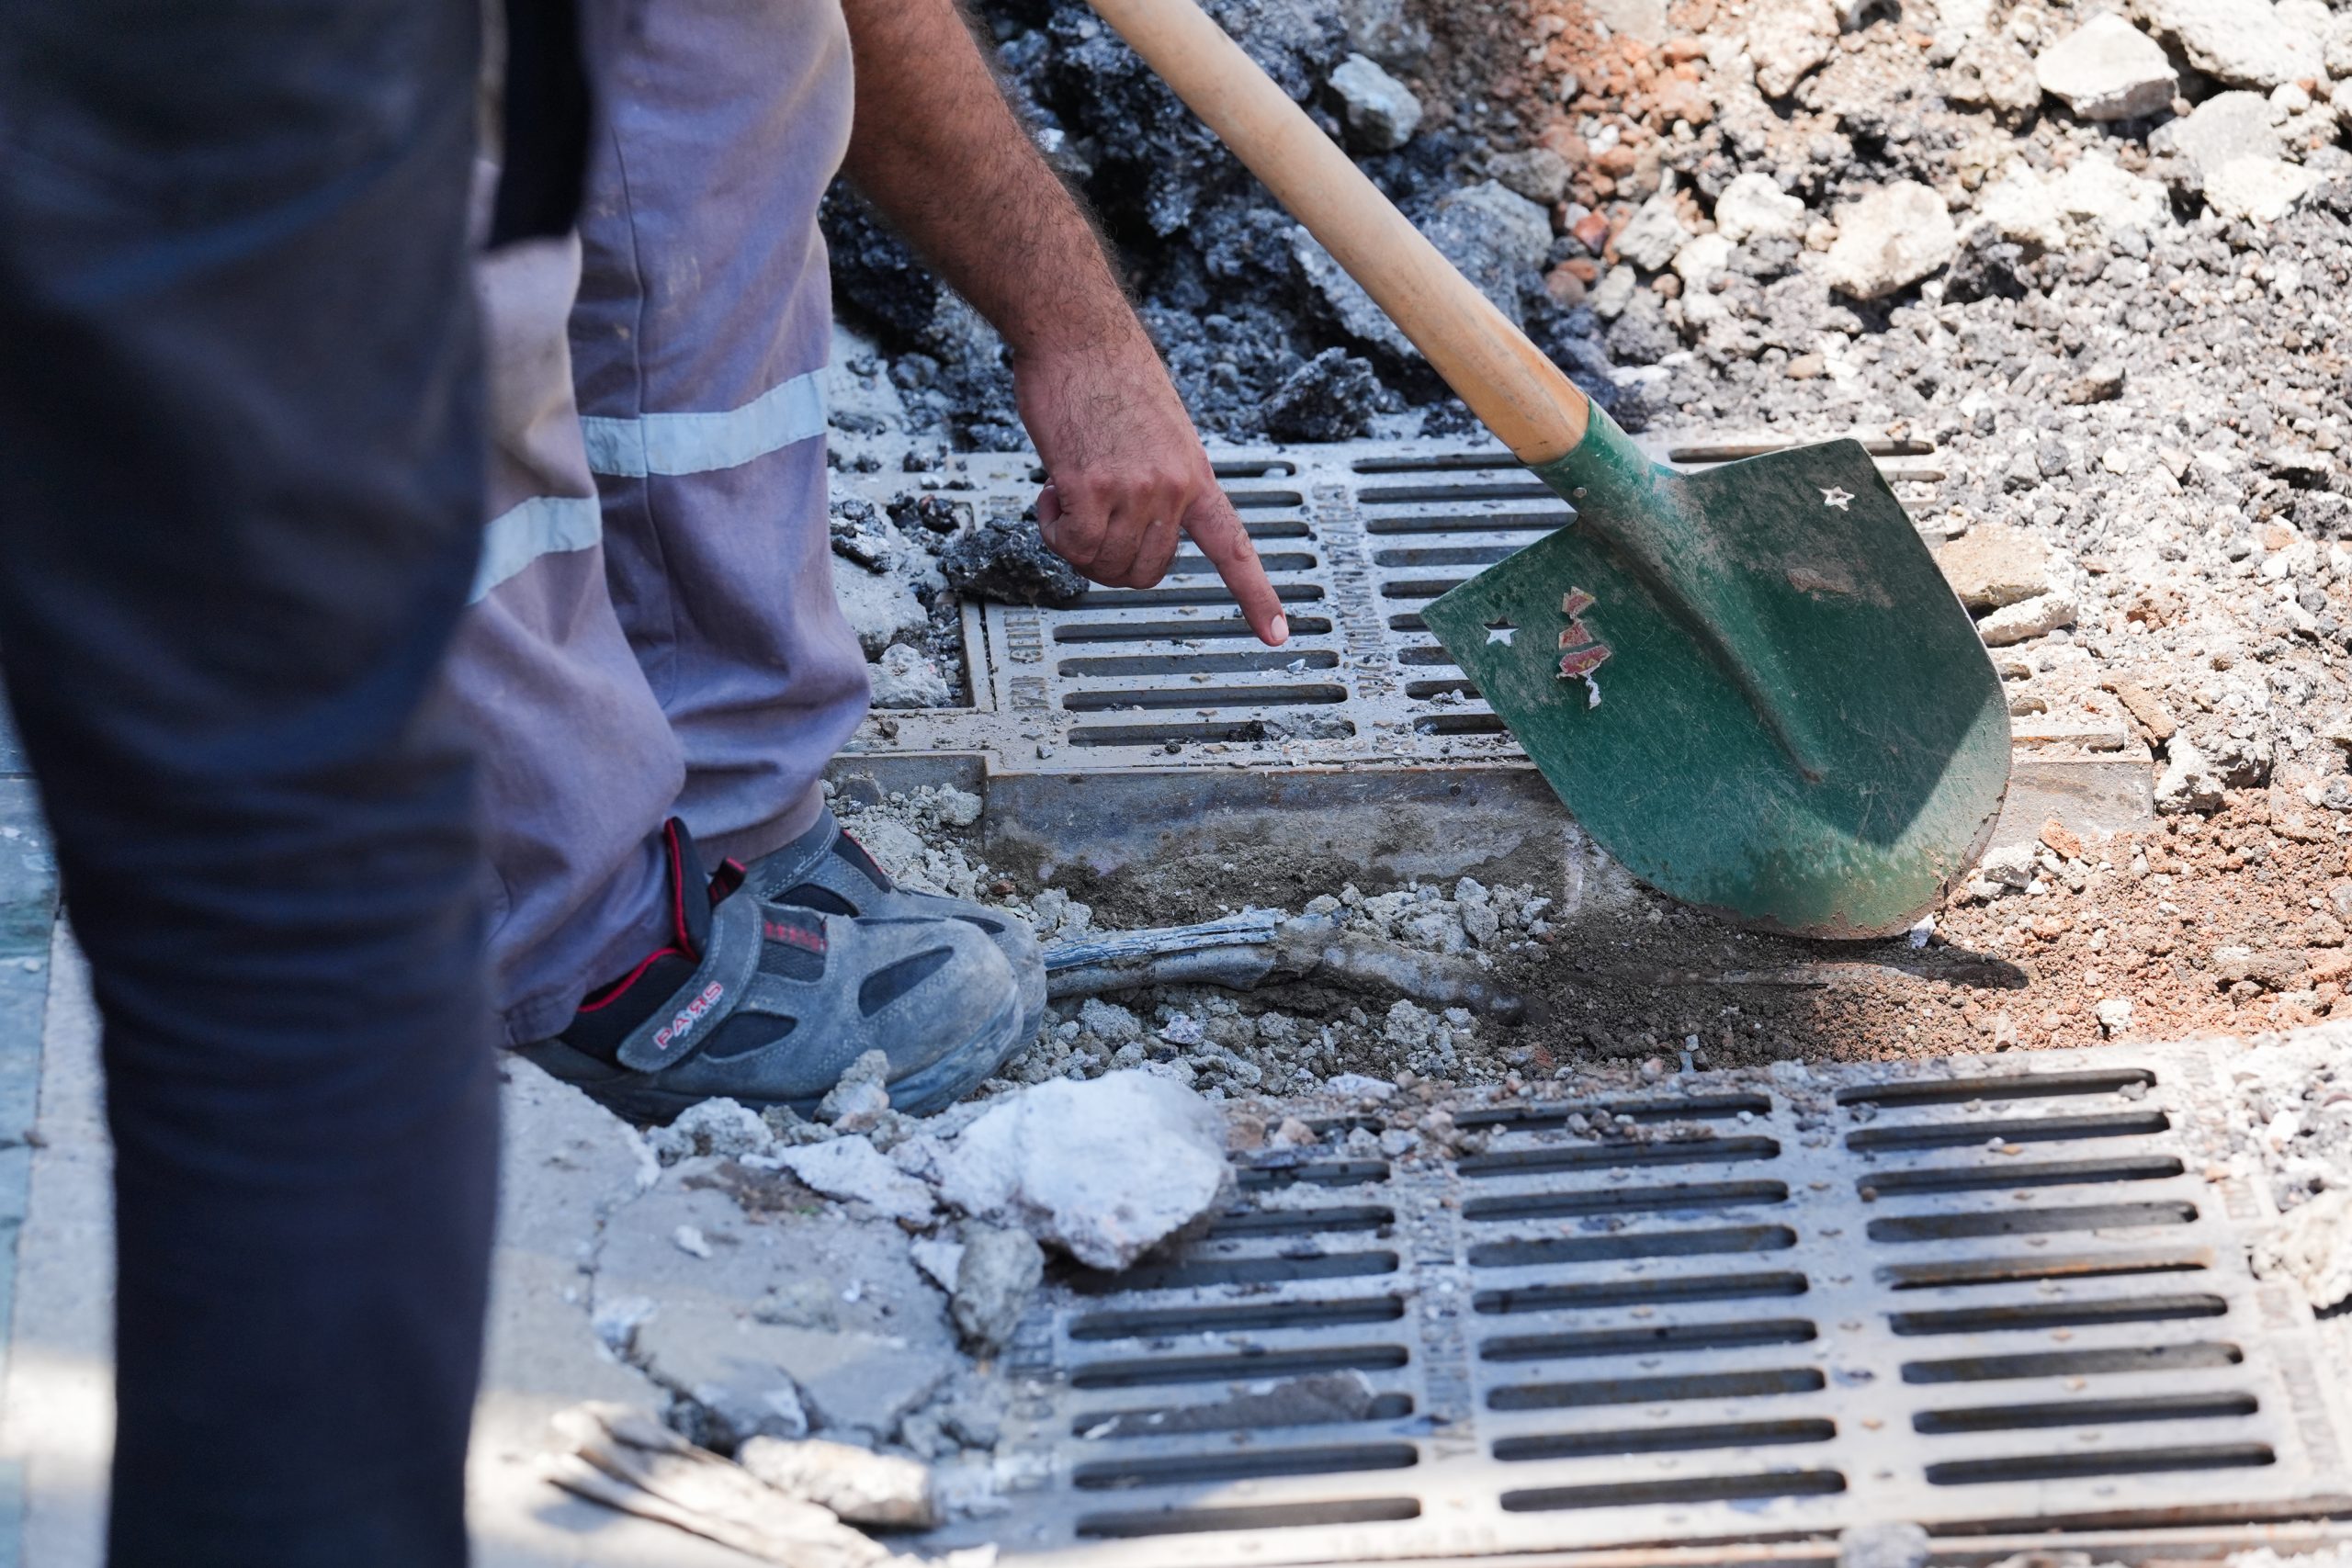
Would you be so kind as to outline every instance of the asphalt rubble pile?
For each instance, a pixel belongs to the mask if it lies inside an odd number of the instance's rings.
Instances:
[[[1472,429],[1465,412],[1367,298],[1080,0],[995,0],[980,7],[1001,71],[1041,148],[1101,215],[1148,325],[1204,432],[1233,440],[1338,440],[1380,433],[1459,434]],[[1648,408],[1612,376],[1598,318],[1566,306],[1545,286],[1546,274],[1584,249],[1556,228],[1557,160],[1530,174],[1515,163],[1510,110],[1452,96],[1429,24],[1397,0],[1351,0],[1336,9],[1292,0],[1219,0],[1208,8],[1256,61],[1355,155],[1367,175],[1511,318],[1596,398],[1638,428]],[[1009,451],[1024,448],[1002,344],[978,318],[878,224],[846,186],[836,186],[824,212],[840,308],[887,350],[887,373],[932,444],[910,447],[910,465],[935,464],[946,447]],[[1486,49],[1465,52],[1462,79],[1472,84],[1487,68]],[[1493,51],[1524,48],[1497,38]]]

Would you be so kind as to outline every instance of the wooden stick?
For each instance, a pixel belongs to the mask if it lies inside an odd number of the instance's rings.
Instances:
[[[1355,164],[1248,55],[1190,0],[1090,0],[1093,7],[1243,162],[1366,291],[1487,427],[1523,462],[1533,466],[1562,457],[1582,439],[1589,415],[1585,396],[1386,199]]]

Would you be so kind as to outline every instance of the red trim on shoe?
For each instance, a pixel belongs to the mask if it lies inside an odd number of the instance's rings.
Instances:
[[[678,946],[665,945],[648,955],[625,976],[590,994],[575,1010],[580,1013],[594,1012],[616,1001],[655,964],[667,957],[692,957],[691,953]]]
[[[693,944],[685,915],[684,901],[684,865],[677,819],[673,818],[664,824],[664,833],[670,856],[675,937],[677,946],[691,954]]]
[[[741,860],[730,857],[722,862],[720,867],[710,876],[708,891],[710,901],[714,908],[742,886],[748,876],[748,868]]]
[[[669,880],[671,884],[674,940],[649,953],[621,978],[590,993],[575,1011],[583,1014],[596,1011],[617,1000],[657,963],[671,956],[697,960],[686,919],[684,893],[685,867],[678,821],[674,817],[664,823],[663,833],[669,862]]]

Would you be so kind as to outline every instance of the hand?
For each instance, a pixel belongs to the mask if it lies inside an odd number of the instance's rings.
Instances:
[[[1238,517],[1218,484],[1194,428],[1148,338],[1135,322],[1102,343],[1016,356],[1014,374],[1017,406],[1050,478],[1037,500],[1041,530],[1047,544],[1087,578],[1109,587],[1149,588],[1164,577],[1182,536],[1189,536],[1221,576],[1256,635],[1268,646],[1282,647],[1289,637],[1283,608]]]

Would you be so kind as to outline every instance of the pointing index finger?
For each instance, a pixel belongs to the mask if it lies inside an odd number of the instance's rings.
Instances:
[[[1220,488],[1210,482],[1184,516],[1183,528],[1217,571],[1258,637],[1268,646],[1279,648],[1287,643],[1289,634],[1282,604],[1237,513]]]

